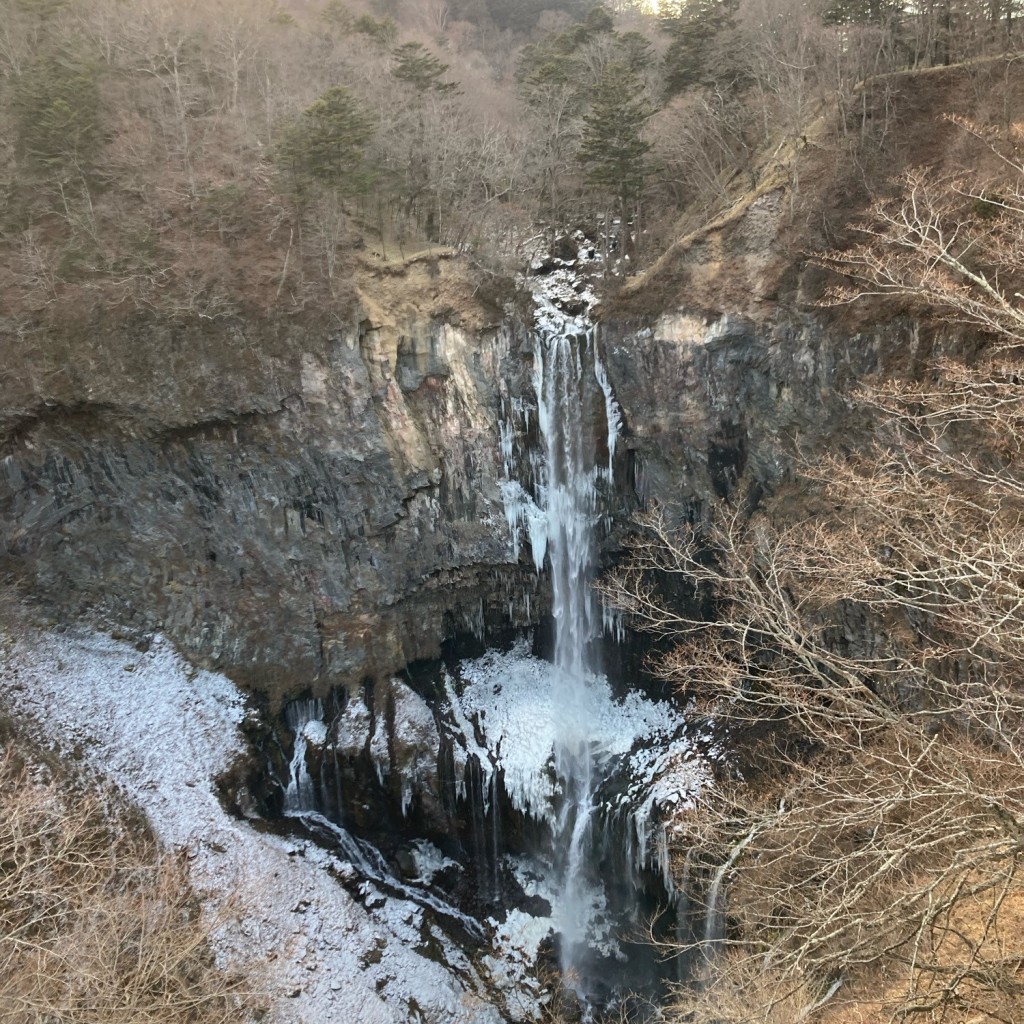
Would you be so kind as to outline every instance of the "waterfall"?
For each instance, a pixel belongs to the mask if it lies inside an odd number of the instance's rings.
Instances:
[[[581,959],[586,946],[593,896],[587,872],[592,846],[591,831],[597,775],[588,710],[594,703],[592,692],[597,669],[590,648],[602,622],[593,591],[595,528],[599,519],[598,487],[600,479],[609,480],[619,421],[618,409],[596,350],[596,340],[591,330],[579,337],[563,330],[537,330],[534,353],[534,384],[537,400],[539,428],[544,448],[538,491],[546,533],[542,542],[550,567],[553,618],[555,623],[554,764],[563,792],[555,839],[564,852],[561,899],[556,914],[561,939],[562,970],[569,983],[581,987]],[[588,403],[596,382],[602,395],[608,434],[608,469],[596,464],[596,440],[588,422]]]
[[[592,441],[587,432],[584,414],[586,395],[583,361],[594,340],[589,336],[580,343],[570,336],[538,334],[534,356],[534,382],[538,403],[539,426],[545,447],[544,483],[541,487],[551,574],[553,611],[556,623],[555,664],[570,690],[585,686],[587,650],[593,631],[595,613],[591,582],[593,567],[593,529],[596,521],[597,493]]]
[[[722,944],[726,937],[726,913],[724,891],[724,882],[727,874],[735,865],[746,847],[757,836],[757,830],[752,830],[733,846],[726,860],[716,869],[707,897],[707,906],[703,948],[705,959],[710,963],[718,946]]]
[[[731,858],[718,867],[714,874],[708,891],[705,926],[703,942],[704,955],[710,961],[716,949],[725,938],[725,912],[722,889],[725,876],[732,863]]]
[[[502,393],[498,443],[504,474],[500,489],[510,536],[510,557],[517,561],[527,541],[536,570],[549,573],[554,627],[552,664],[536,665],[526,647],[460,664],[458,685],[445,681],[452,733],[465,761],[476,755],[484,771],[500,769],[510,807],[543,822],[554,843],[546,891],[559,940],[563,984],[577,993],[585,1007],[644,981],[638,957],[628,950],[639,919],[633,895],[643,892],[653,874],[672,901],[671,852],[665,814],[688,806],[705,777],[696,740],[677,711],[632,689],[618,700],[598,661],[596,640],[603,635],[623,638],[623,617],[602,605],[593,587],[601,531],[611,527],[606,496],[611,486],[623,417],[600,353],[598,333],[586,310],[595,299],[581,274],[586,269],[555,260],[555,271],[544,270],[529,281],[536,304],[533,336],[532,399]],[[658,972],[653,963],[646,981]]]
[[[284,808],[286,813],[317,810],[317,799],[314,782],[308,771],[306,760],[307,749],[310,742],[322,747],[327,731],[323,719],[323,706],[321,701],[316,699],[300,699],[289,703],[285,709],[285,720],[294,735],[294,746],[285,793]]]
[[[681,877],[675,891],[675,900],[676,922],[675,936],[678,952],[676,958],[676,980],[681,984],[687,980],[689,973],[689,958],[685,952],[692,942],[692,922],[690,912],[690,888],[694,851],[692,847],[686,850]]]

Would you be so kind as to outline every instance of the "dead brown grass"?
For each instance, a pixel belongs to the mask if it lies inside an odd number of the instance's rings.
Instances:
[[[973,899],[964,902],[951,923],[955,935],[976,946],[979,962],[1014,964],[1017,977],[1024,975],[1024,895],[1018,891],[1007,895],[1001,905],[997,928],[986,927],[991,914],[991,899]],[[816,1024],[890,1024],[907,1005],[909,996],[906,986],[882,973],[878,973],[849,990],[815,1018]],[[992,993],[984,991],[971,979],[966,979],[962,986],[960,1004],[953,1010],[937,1006],[916,1017],[927,1024],[940,1024],[952,1020],[963,1021],[967,1024],[993,1024],[1024,1019],[1024,1006],[1019,999],[1009,997],[993,1000]],[[963,970],[962,948],[954,940],[940,949],[937,963],[950,975]]]
[[[0,1018],[8,1024],[157,1024],[226,1024],[248,1018],[242,984],[216,967],[210,947],[208,924],[201,917],[180,856],[160,852],[143,828],[111,794],[60,780],[45,766],[25,763],[8,748],[0,755]]]

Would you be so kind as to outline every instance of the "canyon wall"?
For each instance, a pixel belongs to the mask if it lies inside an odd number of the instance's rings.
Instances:
[[[130,632],[164,631],[196,663],[224,670],[243,683],[280,695],[379,678],[419,659],[437,657],[444,638],[533,621],[544,606],[528,549],[515,558],[499,486],[504,475],[499,422],[517,396],[532,401],[528,331],[520,324],[483,315],[469,270],[456,260],[434,258],[362,275],[359,304],[347,320],[314,316],[180,321],[148,314],[11,337],[0,419],[0,569],[60,619],[86,618]],[[742,490],[747,501],[786,483],[798,457],[854,443],[871,431],[850,399],[858,381],[871,374],[919,370],[935,348],[910,320],[847,322],[806,297],[821,286],[812,269],[797,269],[774,245],[787,211],[781,191],[768,189],[718,226],[711,227],[632,287],[627,310],[611,308],[599,338],[625,427],[616,458],[619,526],[643,502],[654,501],[696,516],[708,501]]]
[[[13,357],[4,385],[0,461],[3,572],[64,620],[84,616],[130,631],[162,630],[197,663],[221,668],[244,682],[272,691],[359,681],[438,654],[441,639],[463,630],[481,630],[485,619],[524,615],[515,605],[536,583],[514,565],[500,493],[499,405],[518,373],[516,333],[505,324],[486,322],[461,269],[437,259],[364,281],[362,300],[348,323],[314,318],[177,322],[148,315],[9,340]]]

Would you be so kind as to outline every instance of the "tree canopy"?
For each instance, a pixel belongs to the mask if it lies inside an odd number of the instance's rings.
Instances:
[[[278,157],[297,189],[302,190],[311,182],[317,182],[344,196],[353,196],[366,191],[373,181],[373,174],[365,161],[366,147],[374,133],[374,122],[347,88],[337,86],[328,90],[295,121],[286,127],[278,146]]]

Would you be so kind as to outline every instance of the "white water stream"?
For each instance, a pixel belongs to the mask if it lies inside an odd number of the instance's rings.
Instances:
[[[700,756],[678,710],[632,690],[618,700],[600,666],[596,642],[602,634],[621,635],[622,622],[603,608],[593,586],[601,530],[606,526],[615,452],[623,418],[601,359],[596,329],[586,315],[568,316],[552,299],[580,298],[580,278],[574,278],[563,295],[555,293],[551,279],[534,279],[538,311],[533,336],[532,397],[505,395],[499,433],[505,472],[502,491],[514,560],[527,538],[536,570],[550,572],[554,626],[553,664],[531,656],[529,640],[460,664],[454,676],[445,675],[438,728],[449,739],[455,797],[469,810],[466,843],[475,858],[476,881],[483,899],[500,901],[505,871],[551,907],[550,917],[514,909],[504,920],[494,919],[494,970],[510,979],[527,977],[548,928],[558,932],[564,986],[575,990],[585,1007],[607,995],[621,980],[607,975],[612,961],[624,963],[630,910],[623,914],[623,888],[642,893],[646,872],[661,878],[668,899],[675,899],[666,808],[685,808],[705,781]],[[315,835],[327,830],[363,876],[385,889],[440,913],[433,894],[412,895],[406,883],[389,874],[378,853],[317,814],[317,786],[307,772],[306,752],[324,744],[322,708],[314,701],[296,701],[286,712],[295,745],[285,797],[285,813],[299,817]],[[543,823],[554,849],[506,857],[500,810],[506,798],[514,812]],[[370,721],[376,711],[356,701],[380,784],[395,769],[387,735],[413,736],[407,723]],[[411,776],[403,780],[401,814],[406,820],[415,801],[432,798],[429,779]],[[443,914],[474,934],[456,910],[443,900]],[[422,712],[433,725],[432,711],[423,703]]]
[[[611,465],[620,423],[619,412],[598,354],[594,330],[575,335],[566,324],[541,320],[535,336],[533,379],[544,458],[535,468],[539,507],[543,515],[531,522],[531,542],[542,524],[542,545],[549,559],[555,632],[554,651],[555,685],[552,700],[555,772],[564,792],[554,834],[562,872],[560,900],[554,914],[561,937],[561,964],[566,985],[583,990],[583,964],[594,905],[594,892],[588,874],[595,789],[599,782],[600,752],[594,740],[598,731],[588,712],[595,704],[595,689],[606,686],[592,651],[592,641],[599,635],[602,622],[593,588],[595,533],[599,520],[599,483],[611,481]],[[598,438],[590,411],[604,411],[607,464],[597,464]],[[600,405],[592,401],[599,393],[604,397]]]
[[[555,769],[565,791],[556,832],[556,842],[564,847],[564,874],[556,921],[561,937],[562,969],[568,983],[579,984],[581,954],[585,947],[591,901],[585,876],[593,807],[594,769],[586,711],[593,666],[588,664],[588,648],[594,633],[594,601],[590,585],[593,566],[593,531],[596,520],[597,492],[592,440],[584,422],[585,392],[584,359],[593,339],[574,339],[564,334],[538,334],[535,347],[534,382],[538,403],[539,425],[545,448],[544,481],[541,491],[550,563],[555,631],[554,665],[558,675],[553,696]]]
[[[317,806],[315,785],[306,767],[306,757],[309,741],[322,746],[326,738],[327,729],[323,722],[323,705],[319,699],[304,698],[294,701],[287,705],[285,711],[286,722],[294,735],[294,747],[285,794],[284,806],[286,813],[292,813],[315,810]]]

